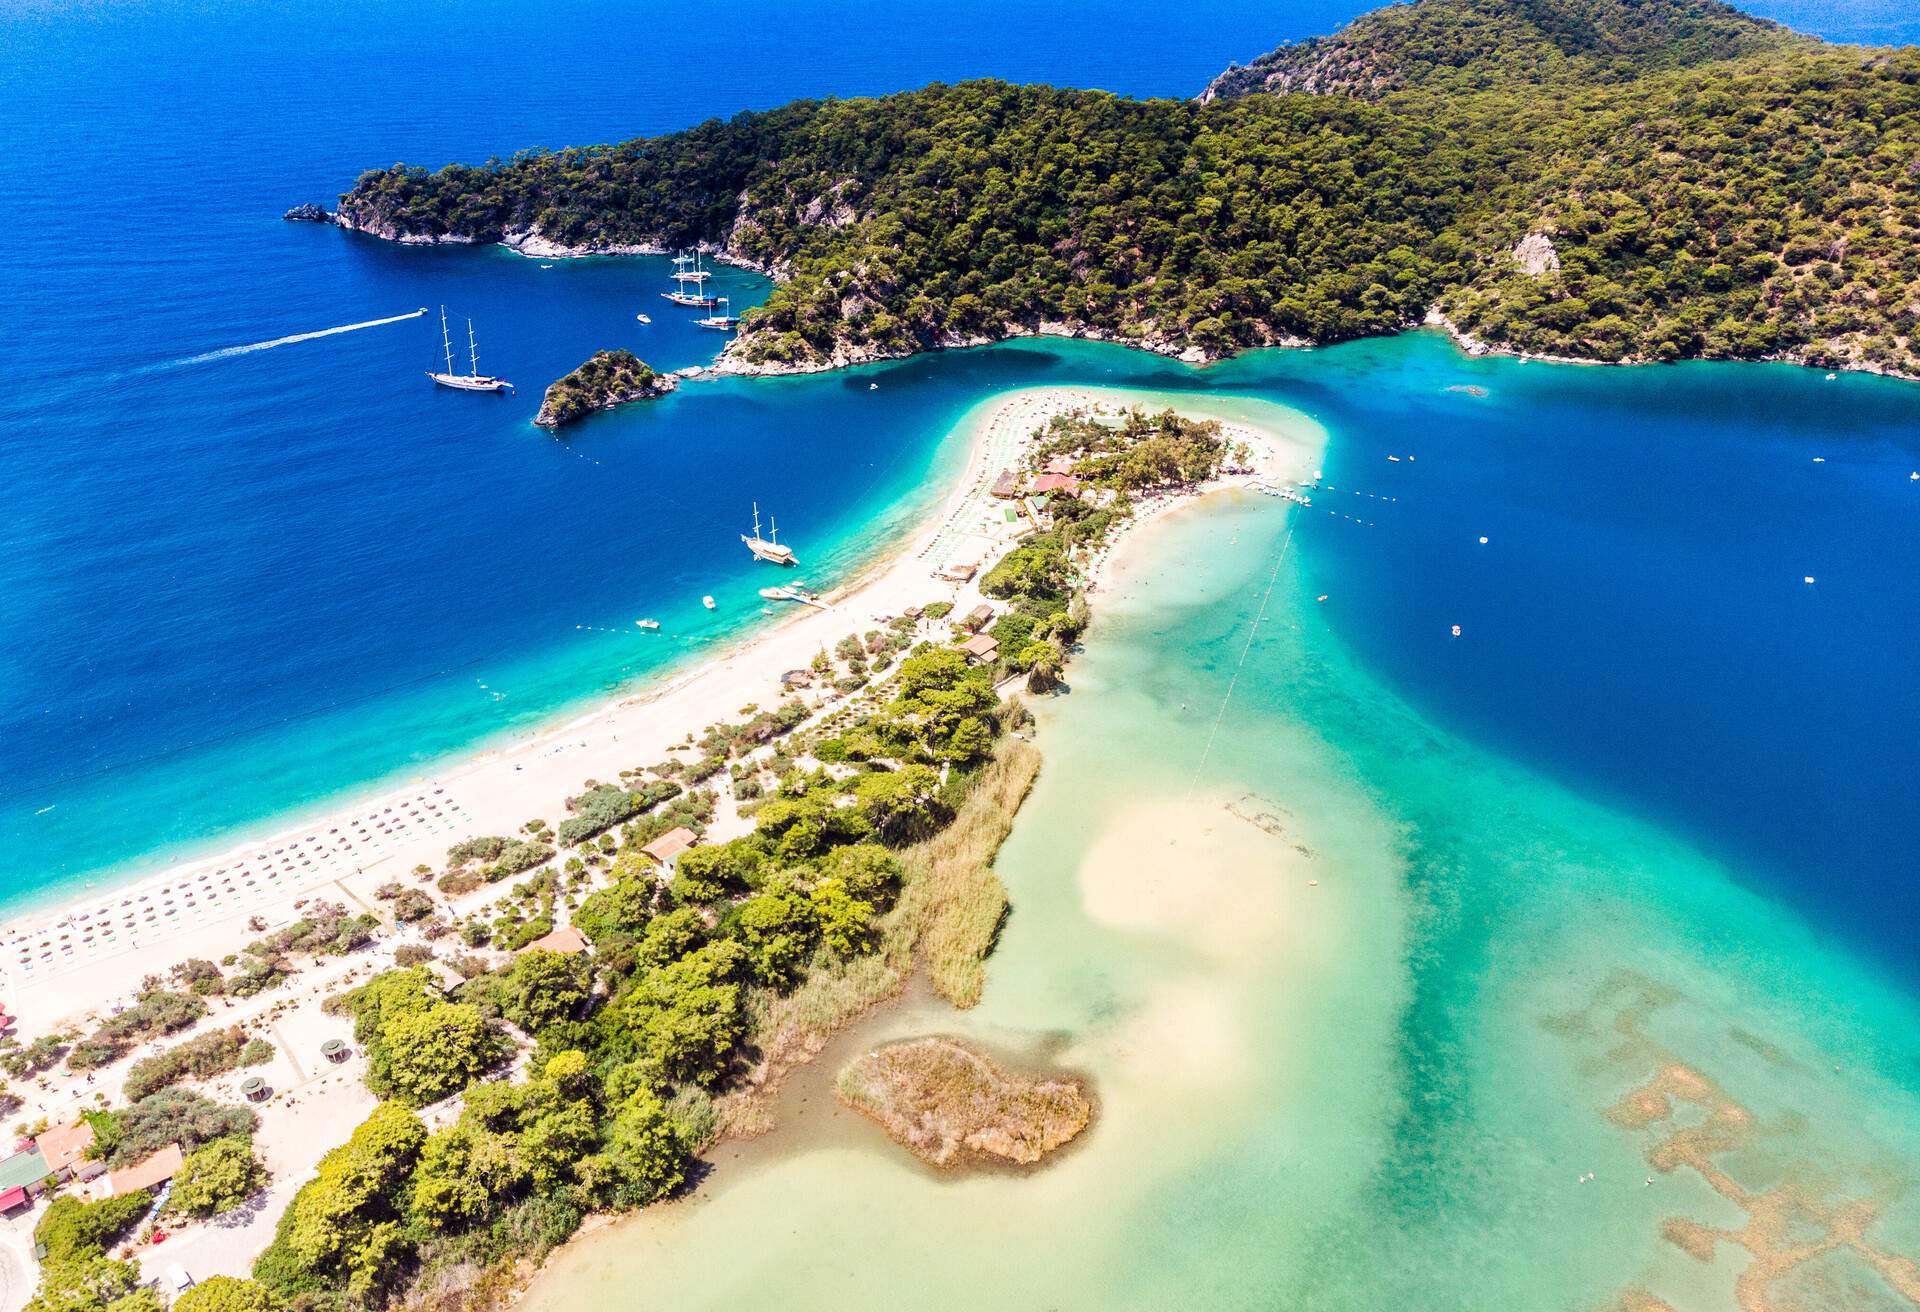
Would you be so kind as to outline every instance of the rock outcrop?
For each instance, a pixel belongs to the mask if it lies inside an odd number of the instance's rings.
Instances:
[[[319,205],[311,203],[304,203],[292,207],[283,214],[283,220],[293,222],[308,222],[324,224],[331,224],[334,220],[331,214]]]
[[[661,396],[678,386],[675,376],[658,374],[649,366],[626,350],[597,351],[589,360],[548,387],[534,424],[552,429],[625,403]]]
[[[1530,277],[1538,278],[1550,272],[1558,272],[1561,266],[1558,253],[1550,237],[1543,232],[1532,232],[1516,245],[1512,253],[1513,258]]]

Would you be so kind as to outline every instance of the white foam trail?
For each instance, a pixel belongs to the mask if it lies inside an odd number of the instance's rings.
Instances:
[[[172,368],[208,362],[287,345],[419,318],[427,313],[427,308],[423,307],[414,312],[368,321],[286,336],[270,340],[221,349],[165,363],[155,368]]]

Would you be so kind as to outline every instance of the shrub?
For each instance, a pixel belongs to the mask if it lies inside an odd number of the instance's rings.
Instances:
[[[152,1094],[115,1113],[87,1113],[87,1120],[94,1126],[97,1144],[110,1168],[117,1168],[136,1162],[177,1141],[185,1152],[218,1138],[236,1135],[250,1136],[258,1126],[257,1116],[249,1109],[218,1104],[198,1094],[177,1088],[166,1088]]]
[[[437,885],[443,893],[449,897],[459,897],[480,887],[487,882],[484,876],[478,872],[461,869],[455,869],[442,874],[437,881]]]
[[[206,1014],[206,1004],[198,998],[162,990],[154,990],[146,994],[134,1005],[103,1022],[88,1039],[77,1045],[69,1057],[68,1065],[75,1070],[95,1069],[120,1059],[136,1042],[174,1032],[190,1025]]]
[[[242,1065],[249,1046],[244,1031],[237,1026],[207,1033],[161,1053],[139,1060],[129,1071],[123,1092],[129,1101],[135,1102],[184,1078],[209,1078]],[[266,1045],[267,1055],[272,1053],[271,1045]]]
[[[63,1195],[52,1202],[34,1229],[34,1240],[46,1246],[45,1263],[59,1263],[100,1256],[143,1217],[151,1203],[151,1194],[144,1190],[89,1203],[71,1195]]]
[[[196,1217],[210,1217],[228,1211],[244,1202],[265,1185],[266,1173],[255,1157],[249,1139],[237,1136],[213,1140],[188,1154],[173,1180],[166,1210]]]

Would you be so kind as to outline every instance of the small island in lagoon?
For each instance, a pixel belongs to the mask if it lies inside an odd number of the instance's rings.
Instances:
[[[929,1165],[945,1169],[982,1163],[1034,1166],[1079,1135],[1093,1119],[1094,1105],[1082,1083],[1073,1079],[1029,1077],[1010,1073],[989,1058],[952,1039],[933,1037],[881,1045],[858,1057],[840,1072],[835,1087],[840,1100],[874,1120],[895,1140]]]

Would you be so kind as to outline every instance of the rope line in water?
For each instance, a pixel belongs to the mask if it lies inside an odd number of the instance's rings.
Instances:
[[[1260,604],[1249,630],[1247,638],[1227,688],[1201,756],[1192,773],[1185,799],[1191,799],[1201,773],[1208,761],[1257,632],[1264,619],[1280,570],[1291,544],[1295,522],[1290,515],[1287,530],[1284,536]]]

